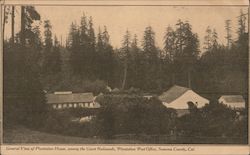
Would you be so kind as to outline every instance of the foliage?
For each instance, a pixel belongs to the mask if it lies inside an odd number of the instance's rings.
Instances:
[[[93,27],[93,23],[91,16],[88,20],[84,13],[81,18],[81,22],[80,26],[73,23],[71,24],[68,42],[68,48],[71,52],[70,60],[73,71],[74,74],[79,75],[83,78],[93,80],[98,80],[96,79],[107,81],[107,83],[111,83],[111,78],[113,73],[112,69],[113,65],[113,48],[109,42],[109,35],[106,26],[104,26],[104,30],[105,31],[101,32],[101,28],[97,36],[97,44],[95,38],[95,33]]]
[[[60,46],[56,36],[55,36],[54,40],[54,44],[53,45],[52,32],[52,26],[49,20],[45,20],[44,23],[44,37],[45,35],[44,44],[43,57],[42,62],[43,74],[52,74],[57,73],[61,71],[61,66],[62,64],[61,59]]]
[[[212,102],[212,103],[205,105],[203,108],[199,109],[193,104],[190,104],[189,108],[190,112],[189,114],[183,116],[178,119],[177,130],[179,134],[181,133],[187,136],[203,136],[212,137],[235,136],[236,133],[241,135],[240,136],[240,137],[244,137],[243,133],[245,129],[246,131],[246,126],[241,126],[241,129],[237,129],[237,124],[243,123],[241,122],[245,120],[242,120],[238,121],[236,111],[235,111],[223,104],[222,103]],[[235,132],[235,130],[240,130],[240,132]]]
[[[109,95],[105,95],[100,103],[102,108],[101,107],[100,111],[97,116],[97,120],[100,127],[99,135],[103,136],[107,138],[112,138],[116,134],[168,134],[173,127],[173,123],[175,118],[175,111],[167,108],[162,105],[160,101],[154,98],[149,100],[144,98],[140,96],[134,95],[119,94],[115,95],[113,93]]]
[[[93,120],[90,122],[80,123],[76,121],[72,121],[73,119],[77,120],[82,117],[86,115],[88,116],[88,115],[97,113],[98,112],[88,109],[74,109],[70,108],[72,109],[58,110],[56,111],[51,109],[46,116],[45,119],[46,126],[40,129],[46,132],[51,133],[65,135],[83,137],[91,137],[96,135],[98,129],[98,125]]]
[[[11,49],[5,49],[4,56],[8,61],[4,61],[4,116],[5,122],[10,124],[14,123],[26,125],[30,127],[38,128],[43,124],[42,119],[46,114],[46,110],[45,97],[43,92],[41,83],[39,81],[39,74],[38,70],[39,68],[34,62],[35,59],[34,50],[25,48],[19,45],[12,45]]]

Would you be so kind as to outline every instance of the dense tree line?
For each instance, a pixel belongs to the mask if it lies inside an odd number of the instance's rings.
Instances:
[[[70,29],[66,44],[66,48],[59,46],[56,37],[53,44],[52,33],[52,26],[49,21],[44,21],[44,46],[42,50],[43,58],[41,62],[44,73],[41,79],[42,83],[46,86],[46,90],[51,91],[59,90],[88,91],[94,89],[83,89],[83,83],[103,83],[100,85],[107,85],[113,88],[128,89],[132,87],[140,89],[147,92],[159,93],[167,89],[174,84],[190,87],[197,91],[206,95],[210,98],[216,97],[222,94],[236,93],[245,95],[247,90],[247,68],[248,34],[243,16],[239,20],[238,37],[235,41],[229,38],[230,46],[219,44],[218,37],[216,30],[208,26],[204,40],[204,45],[200,45],[199,39],[197,34],[193,32],[191,24],[187,21],[178,20],[174,26],[167,26],[164,39],[164,48],[162,49],[156,46],[155,37],[156,34],[151,26],[145,28],[142,40],[138,39],[137,34],[131,34],[129,30],[126,31],[121,42],[121,47],[115,50],[110,43],[110,37],[106,26],[100,27],[97,33],[94,30],[94,22],[92,17],[87,17],[84,13],[79,21],[79,25],[74,22],[70,25]],[[226,25],[228,31],[232,31],[230,25]],[[106,91],[97,86],[99,91]],[[211,96],[212,91],[215,95]]]
[[[21,31],[12,36],[9,41],[5,41],[4,46],[4,117],[4,122],[6,122],[5,127],[11,124],[17,124],[15,123],[26,125],[30,127],[38,128],[43,125],[43,119],[47,114],[48,106],[47,108],[46,101],[43,80],[41,80],[45,75],[60,72],[61,68],[61,60],[59,43],[55,36],[53,45],[52,34],[52,27],[49,20],[44,21],[44,42],[42,39],[40,29],[40,24],[36,26],[32,24],[40,20],[40,15],[33,6],[21,6]],[[15,22],[14,18],[11,22]]]
[[[32,23],[40,19],[39,13],[31,6],[21,6],[21,30],[14,38],[10,38],[11,42],[5,42],[4,47],[4,102],[4,127],[15,124],[22,124],[26,125],[30,127],[39,128],[42,124],[42,119],[46,114],[47,109],[45,95],[44,97],[43,87],[39,79],[40,77],[40,67],[38,63],[41,52],[42,46],[42,42],[40,38],[40,32],[39,27],[32,27]]]
[[[159,93],[168,88],[173,84],[177,84],[193,88],[197,91],[207,94],[214,92],[218,95],[229,93],[246,94],[247,90],[245,86],[247,82],[246,78],[247,72],[246,63],[246,59],[248,47],[246,43],[248,34],[245,27],[243,19],[239,19],[239,24],[238,39],[232,41],[229,37],[230,46],[225,46],[218,43],[218,35],[215,29],[208,27],[204,39],[203,52],[201,52],[199,39],[197,34],[193,32],[191,24],[187,21],[185,22],[178,20],[174,27],[167,27],[164,39],[164,50],[157,47],[155,41],[155,32],[151,26],[146,27],[141,41],[141,45],[137,44],[140,42],[135,34],[131,34],[129,30],[126,31],[121,44],[121,48],[117,49],[113,49],[109,42],[109,37],[106,26],[102,32],[100,28],[96,38],[90,35],[95,33],[92,27],[94,22],[91,17],[88,18],[83,15],[80,26],[72,23],[68,39],[67,46],[71,53],[71,63],[73,71],[76,75],[80,75],[84,79],[97,80],[95,79],[103,80],[104,83],[114,88],[127,89],[132,87],[141,89],[147,91]],[[224,83],[229,82],[231,86]]]
[[[97,40],[94,33],[92,17],[91,16],[88,20],[84,13],[81,18],[80,27],[74,23],[71,24],[69,36],[67,40],[67,47],[70,52],[70,63],[72,67],[73,73],[76,75],[80,75],[82,79],[87,79],[94,80],[98,79],[108,82],[106,83],[110,83],[113,76],[113,61],[114,53],[113,48],[110,44],[109,40],[110,38],[106,27],[105,25],[102,32],[100,27],[97,36]]]

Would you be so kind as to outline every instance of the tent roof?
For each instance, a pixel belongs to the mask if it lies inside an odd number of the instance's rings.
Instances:
[[[169,103],[175,100],[182,95],[187,91],[191,89],[184,87],[176,85],[173,86],[168,90],[167,91],[162,93],[159,97],[159,99],[163,102]]]

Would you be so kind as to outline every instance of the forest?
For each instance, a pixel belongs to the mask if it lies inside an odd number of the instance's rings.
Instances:
[[[236,40],[232,36],[231,19],[225,20],[225,27],[227,43],[226,45],[218,43],[218,35],[212,24],[207,26],[205,36],[200,36],[192,31],[192,23],[177,18],[175,25],[173,27],[167,26],[164,35],[164,48],[156,47],[156,42],[154,28],[150,26],[145,27],[143,38],[138,38],[136,34],[131,34],[128,29],[124,33],[120,48],[114,48],[110,42],[109,27],[100,27],[97,33],[94,29],[94,17],[83,14],[79,20],[79,24],[73,23],[64,23],[69,25],[69,32],[65,43],[60,42],[58,38],[53,32],[53,26],[49,19],[42,21],[40,25],[36,26],[33,23],[41,20],[40,15],[33,6],[21,6],[21,28],[20,32],[15,32],[14,28],[15,21],[14,6],[4,6],[5,12],[3,30],[4,33],[5,23],[11,23],[11,37],[4,40],[3,64],[4,68],[4,118],[7,126],[12,122],[18,122],[34,128],[39,128],[42,123],[35,120],[42,120],[47,114],[47,110],[45,93],[59,91],[88,92],[92,92],[96,95],[107,92],[107,86],[113,89],[118,88],[121,92],[125,92],[129,90],[136,90],[146,93],[159,94],[176,84],[190,88],[206,97],[212,101],[216,101],[219,96],[226,94],[236,94],[243,95],[246,101],[248,100],[248,39],[247,14],[242,11],[237,15],[238,24]],[[204,45],[200,41],[200,37],[204,37]],[[43,26],[44,34],[40,33]]]

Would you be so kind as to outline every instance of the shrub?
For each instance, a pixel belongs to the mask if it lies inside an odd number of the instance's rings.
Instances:
[[[100,127],[99,133],[98,134],[106,138],[111,138],[117,134],[158,134],[169,133],[173,127],[175,116],[174,110],[168,109],[164,106],[162,104],[158,99],[154,98],[149,100],[140,96],[136,95],[118,94],[108,94],[110,95],[105,95],[100,103],[103,106],[97,116],[97,121]]]

